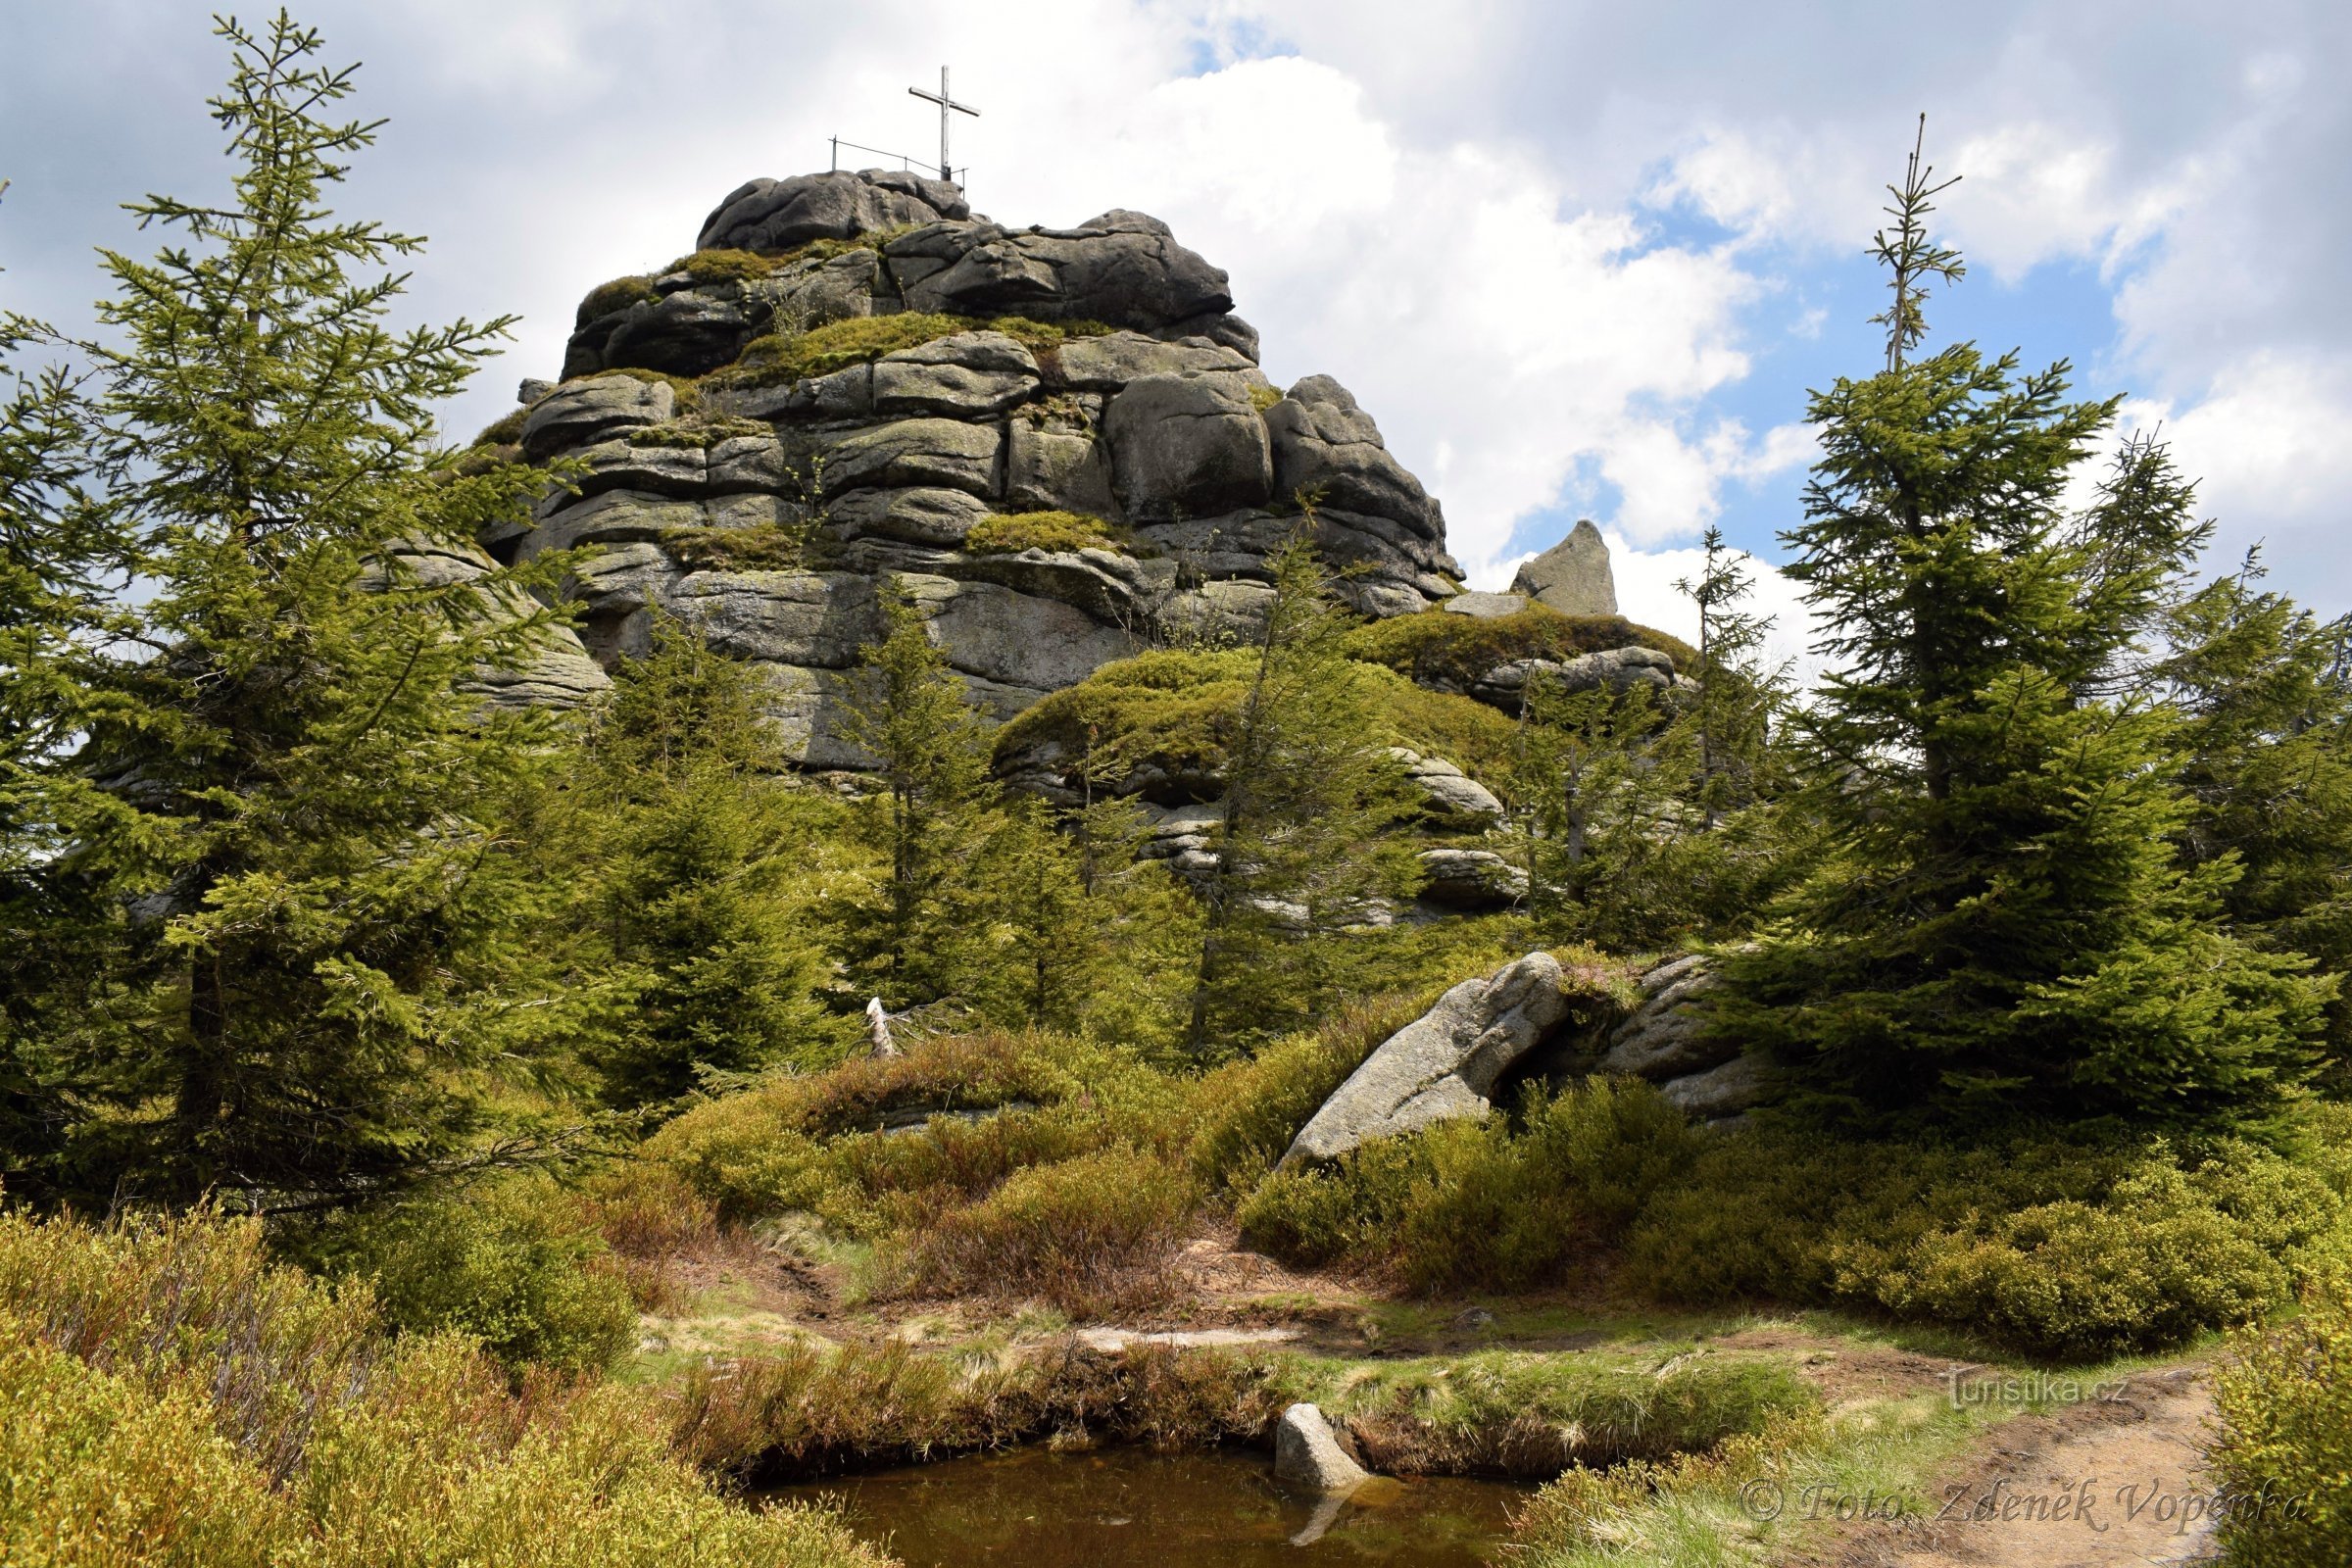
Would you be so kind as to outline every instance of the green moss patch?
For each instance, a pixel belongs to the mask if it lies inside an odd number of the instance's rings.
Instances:
[[[1045,511],[992,515],[974,526],[964,538],[964,548],[970,554],[1004,554],[1031,549],[1066,553],[1092,548],[1123,552],[1132,550],[1124,529],[1100,517],[1064,511]]]
[[[1695,663],[1696,652],[1676,638],[1618,616],[1572,617],[1536,603],[1512,614],[1491,618],[1457,614],[1439,609],[1371,622],[1350,633],[1346,647],[1352,658],[1389,667],[1417,681],[1465,685],[1499,664],[1522,659],[1563,660],[1634,644],[1665,652],[1686,671]]]
[[[473,447],[504,446],[519,443],[524,422],[528,413],[527,409],[517,408],[483,428],[469,444]]]
[[[1129,769],[1150,763],[1175,776],[1206,778],[1222,772],[1228,744],[1236,731],[1258,657],[1252,649],[1214,651],[1162,651],[1115,662],[1030,708],[999,732],[1000,757],[1050,739],[1076,756],[1091,742],[1099,754]],[[1444,758],[1473,773],[1496,769],[1510,755],[1514,732],[1509,719],[1471,699],[1424,691],[1391,669],[1364,663],[1354,671],[1386,741]]]
[[[760,421],[741,418],[726,418],[707,421],[672,422],[642,427],[631,431],[624,438],[627,444],[636,447],[676,448],[707,448],[732,438],[770,435],[771,428]]]
[[[593,321],[626,309],[635,304],[656,299],[658,295],[653,276],[640,274],[612,279],[597,286],[582,299],[575,316],[575,328],[584,327]]]
[[[748,571],[799,571],[806,564],[808,542],[806,529],[777,525],[750,527],[674,529],[663,534],[661,541],[665,551],[682,565],[692,570]]]

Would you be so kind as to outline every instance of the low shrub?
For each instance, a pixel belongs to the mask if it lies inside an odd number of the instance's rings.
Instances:
[[[2232,1500],[2220,1532],[2227,1562],[2254,1568],[2333,1568],[2352,1559],[2352,1269],[2338,1264],[2324,1269],[2304,1290],[2302,1316],[2279,1331],[2242,1336],[2216,1378],[2223,1433],[2209,1455],[2222,1494]]]
[[[1870,1310],[1947,1326],[2036,1356],[2082,1359],[2167,1348],[2281,1309],[2321,1259],[2345,1204],[2334,1175],[2256,1146],[2225,1140],[2187,1154],[2166,1145],[2027,1136],[1995,1147],[1885,1144],[1857,1146],[1763,1130],[1708,1141],[1686,1174],[1657,1194],[1624,1237],[1629,1284],[1691,1302],[1763,1297]]]
[[[1320,1028],[1291,1036],[1247,1058],[1227,1064],[1201,1077],[1195,1092],[1200,1119],[1188,1154],[1196,1178],[1207,1189],[1243,1196],[1261,1182],[1314,1112],[1383,1041],[1426,1010],[1427,997],[1390,998],[1353,1005]]]
[[[371,1568],[495,1563],[522,1568],[664,1568],[683,1560],[710,1568],[884,1568],[885,1560],[822,1513],[795,1506],[751,1511],[724,1499],[672,1451],[667,1404],[636,1390],[537,1381],[517,1396],[503,1371],[457,1336],[391,1341],[375,1323],[364,1289],[332,1290],[264,1257],[258,1226],[197,1215],[105,1226],[0,1215],[0,1561],[36,1565]]]
[[[663,275],[685,272],[699,285],[759,280],[765,277],[786,263],[786,258],[765,256],[743,249],[715,248],[697,251],[678,259],[662,270]]]
[[[599,285],[583,298],[575,314],[575,329],[586,326],[594,321],[626,309],[635,304],[656,299],[658,295],[653,276],[640,274],[615,278]]]
[[[989,1033],[921,1042],[897,1058],[858,1058],[823,1073],[780,1080],[696,1107],[673,1121],[644,1146],[645,1156],[667,1164],[731,1221],[752,1221],[792,1210],[809,1211],[843,1234],[869,1239],[931,1222],[951,1209],[981,1198],[1017,1170],[1124,1145],[1173,1155],[1189,1133],[1185,1087],[1121,1050],[1059,1036]]]
[[[1131,553],[1132,547],[1124,529],[1099,517],[1063,511],[991,514],[969,529],[962,546],[970,554],[1014,553],[1032,548],[1053,552],[1074,552],[1090,548]]]
[[[910,1285],[923,1292],[1040,1298],[1075,1318],[1100,1318],[1164,1304],[1177,1293],[1172,1264],[1181,1226],[1189,1213],[1193,1194],[1184,1169],[1165,1159],[1122,1147],[1016,1169],[980,1201],[948,1212],[917,1237],[910,1260]]]
[[[483,428],[468,446],[475,447],[501,447],[517,445],[521,438],[522,428],[529,412],[527,408],[517,408]]]
[[[803,570],[810,564],[811,529],[790,524],[762,524],[746,527],[722,528],[708,527],[676,528],[662,533],[661,546],[678,564],[689,570],[711,570],[735,572]]]
[[[1691,1354],[1664,1364],[1590,1352],[1573,1356],[1498,1351],[1464,1356],[1348,1366],[1318,1398],[1327,1412],[1344,1421],[1372,1467],[1383,1472],[1466,1473],[1553,1476],[1572,1465],[1596,1466],[1713,1450],[1730,1440],[1755,1436],[1820,1408],[1818,1393],[1786,1360],[1765,1356]]]
[[[1245,1236],[1282,1256],[1314,1263],[1339,1260],[1391,1273],[1422,1291],[1473,1288],[1525,1289],[1557,1278],[1573,1259],[1609,1243],[1693,1157],[1698,1138],[1681,1115],[1647,1085],[1595,1080],[1556,1096],[1532,1093],[1516,1128],[1503,1120],[1446,1123],[1413,1137],[1375,1140],[1327,1166],[1297,1167],[1272,1176],[1242,1204],[1240,1214]]]
[[[330,1249],[337,1265],[369,1281],[387,1322],[420,1333],[453,1330],[471,1336],[510,1368],[542,1365],[569,1372],[600,1370],[615,1362],[633,1344],[636,1308],[626,1280],[598,1230],[594,1208],[536,1173],[431,1198],[360,1221]]]

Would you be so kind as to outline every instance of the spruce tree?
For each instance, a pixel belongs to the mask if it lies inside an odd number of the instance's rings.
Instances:
[[[586,849],[594,860],[577,868],[593,890],[587,914],[611,966],[605,982],[626,997],[610,1035],[590,1051],[606,1101],[622,1108],[672,1102],[704,1084],[791,1062],[813,1064],[839,1053],[846,1034],[813,998],[829,967],[806,896],[822,882],[820,842],[844,814],[834,803],[791,784],[760,701],[757,673],[711,650],[699,628],[664,615],[655,623],[651,652],[616,670],[612,693],[585,741]]]
[[[1381,917],[1387,902],[1410,891],[1410,851],[1385,833],[1410,810],[1399,767],[1376,739],[1372,712],[1340,642],[1349,622],[1305,536],[1313,524],[1310,505],[1298,534],[1270,560],[1274,591],[1262,628],[1252,681],[1227,752],[1223,814],[1202,895],[1203,914],[1185,1039],[1188,1054],[1200,1058],[1310,1022],[1336,1003],[1351,961],[1343,933]]]
[[[884,795],[870,820],[887,865],[877,908],[856,912],[848,938],[854,977],[895,1009],[969,995],[984,976],[975,972],[970,878],[987,825],[983,818],[989,791],[987,739],[984,727],[916,607],[905,594],[891,588],[879,601],[884,636],[864,649],[859,672],[865,690],[852,709],[845,735],[875,760]]]
[[[2266,949],[2309,955],[2334,977],[2352,968],[2352,615],[2325,621],[2284,595],[2265,589],[2259,557],[2249,557],[2240,569],[2176,601],[2168,611],[2171,651],[2155,673],[2182,715],[2183,783],[2194,805],[2180,843],[2191,865],[2233,863],[2238,871],[2222,896],[2232,929]],[[2352,1009],[2340,994],[2331,1004],[2328,1044],[2338,1075],[2352,1055]]]
[[[352,75],[316,64],[320,39],[281,15],[259,34],[223,22],[234,73],[213,109],[237,169],[225,205],[151,197],[128,210],[180,238],[148,263],[105,251],[107,340],[77,345],[93,401],[75,442],[107,529],[126,540],[146,596],[128,610],[127,654],[83,669],[56,711],[86,713],[87,743],[70,764],[118,808],[80,821],[40,871],[52,888],[78,878],[101,885],[109,918],[51,991],[84,1000],[49,1046],[79,1064],[71,1158],[93,1190],[182,1198],[212,1190],[270,1206],[341,1204],[514,1152],[485,1149],[507,1068],[527,1072],[571,1026],[569,1003],[536,985],[529,934],[551,911],[551,894],[524,874],[505,815],[553,756],[549,718],[485,712],[464,687],[479,666],[523,658],[545,622],[501,576],[442,585],[406,565],[417,547],[467,551],[480,524],[520,512],[545,475],[514,466],[453,469],[428,414],[492,351],[506,320],[396,331],[385,320],[405,278],[382,269],[422,242],[323,205],[377,125],[330,118]]]
[[[1918,361],[1926,278],[1960,276],[1960,259],[1926,233],[1937,185],[1916,152],[1874,252],[1893,275],[1886,369],[1814,395],[1809,415],[1822,436],[1791,569],[1825,624],[1830,674],[1800,722],[1817,769],[1804,802],[1831,839],[1827,862],[1787,899],[1758,946],[1722,955],[1732,984],[1719,1006],[1720,1027],[1785,1062],[1814,1108],[1857,1116],[1980,1124],[2031,1115],[2202,1126],[2261,1119],[2307,1071],[2307,1042],[2328,986],[2302,974],[2303,960],[2253,951],[2218,921],[2230,866],[2183,870],[2171,848],[2190,818],[2174,718],[2128,690],[2168,583],[2187,564],[2204,532],[2139,453],[2081,517],[2064,512],[2066,483],[2113,419],[2116,404],[2069,402],[2065,364],[2032,374],[1964,343]]]

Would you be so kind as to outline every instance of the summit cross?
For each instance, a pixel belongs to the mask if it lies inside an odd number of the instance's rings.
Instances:
[[[954,182],[954,173],[950,159],[950,131],[951,110],[978,118],[980,112],[976,108],[954,101],[949,91],[949,68],[942,66],[939,91],[935,94],[918,87],[908,87],[911,95],[939,104],[940,113],[940,139],[939,172],[942,181]]]

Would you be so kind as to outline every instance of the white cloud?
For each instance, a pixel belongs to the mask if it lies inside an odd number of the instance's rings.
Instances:
[[[1695,604],[1675,585],[1699,579],[1704,565],[1704,550],[1692,547],[1642,550],[1618,533],[1606,532],[1620,612],[1631,619],[1694,643],[1700,631]],[[1788,662],[1797,680],[1808,684],[1820,665],[1812,654],[1813,622],[1799,586],[1762,559],[1740,552],[1740,557],[1748,569],[1751,593],[1741,607],[1747,612],[1771,618],[1763,655],[1768,665]]]

